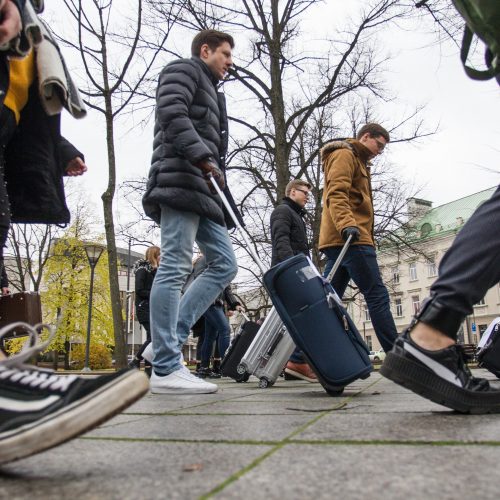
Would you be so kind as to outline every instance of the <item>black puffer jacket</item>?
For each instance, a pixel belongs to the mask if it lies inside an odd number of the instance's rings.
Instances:
[[[138,260],[135,265],[135,304],[137,317],[140,323],[149,322],[149,310],[150,312],[149,304],[150,294],[157,269],[152,266],[148,260]]]
[[[195,166],[200,160],[210,158],[224,171],[224,159],[227,151],[228,139],[227,117],[224,94],[217,92],[216,86],[218,82],[212,75],[207,65],[198,57],[173,61],[167,65],[160,74],[156,97],[156,111],[153,147],[152,164],[143,203],[145,213],[159,224],[162,204],[177,210],[194,212],[221,225],[226,224],[231,227],[219,197],[211,192],[199,168]],[[236,210],[234,202],[227,187],[225,193]]]
[[[300,253],[309,255],[309,247],[307,239],[306,227],[303,218],[306,212],[302,207],[286,196],[280,205],[273,210],[270,220],[271,226],[272,252],[272,266],[289,258]]]

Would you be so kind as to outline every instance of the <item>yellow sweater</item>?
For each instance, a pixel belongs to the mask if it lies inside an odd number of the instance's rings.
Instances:
[[[28,100],[29,89],[34,80],[35,74],[35,62],[33,49],[24,59],[10,59],[9,81],[9,85],[4,102],[4,105],[10,109],[15,114],[16,123],[19,122],[21,112]]]

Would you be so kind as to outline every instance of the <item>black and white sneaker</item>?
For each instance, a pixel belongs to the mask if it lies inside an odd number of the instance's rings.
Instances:
[[[51,371],[39,369],[22,363],[22,358],[30,356],[47,342],[39,344],[32,340],[36,333],[31,331],[29,343],[36,344],[23,349],[22,354],[0,360],[0,465],[9,462],[32,455],[63,443],[95,427],[121,411],[137,400],[149,390],[149,383],[147,377],[137,370],[126,370],[93,378],[73,375],[58,375]],[[5,328],[0,331],[0,338],[5,332]]]
[[[456,345],[437,351],[429,351],[420,347],[411,339],[408,330],[396,339],[393,349],[387,355],[380,369],[380,373],[391,380],[434,402],[450,408],[462,413],[500,413],[500,387],[494,387],[485,379],[473,377],[466,363],[466,357],[461,347]]]

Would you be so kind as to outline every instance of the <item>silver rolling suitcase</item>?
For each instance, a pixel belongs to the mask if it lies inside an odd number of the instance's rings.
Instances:
[[[288,360],[295,348],[295,344],[283,324],[274,306],[268,314],[251,344],[237,367],[238,374],[242,377],[253,375],[259,378],[259,388],[266,388],[273,385],[283,370]],[[254,260],[263,274],[266,270],[248,239],[226,198],[214,179],[210,176],[211,182],[219,195],[232,219],[243,238]]]

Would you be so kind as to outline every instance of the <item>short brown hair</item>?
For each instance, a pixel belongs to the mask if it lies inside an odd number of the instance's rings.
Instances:
[[[299,179],[292,179],[287,185],[285,191],[285,195],[288,196],[290,195],[292,189],[296,189],[301,186],[308,187],[306,188],[311,189],[311,184],[303,180]]]
[[[369,123],[360,128],[356,137],[358,140],[367,133],[369,133],[371,137],[375,138],[381,136],[385,139],[388,144],[390,141],[390,136],[388,131],[380,125],[376,123]]]
[[[205,44],[209,46],[212,51],[214,51],[221,45],[225,42],[228,42],[232,49],[234,46],[234,40],[232,36],[226,33],[220,31],[214,30],[202,30],[195,36],[192,42],[191,48],[191,52],[192,56],[199,57],[201,51],[201,47]]]

